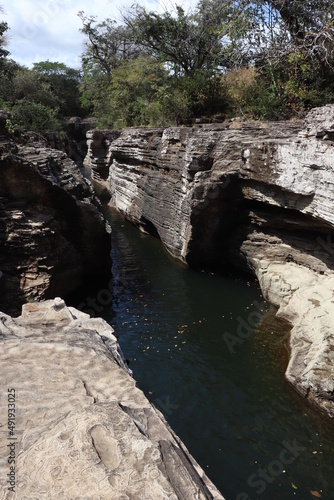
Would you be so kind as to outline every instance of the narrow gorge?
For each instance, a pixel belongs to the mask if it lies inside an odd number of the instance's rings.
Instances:
[[[0,410],[0,498],[5,499],[15,498],[62,499],[82,498],[93,499],[130,498],[174,499],[191,498],[224,500],[222,496],[160,413],[137,387],[121,351],[111,326],[100,318],[90,318],[88,314],[67,305],[62,298],[111,282],[111,229],[103,214],[101,204],[95,195],[91,183],[84,178],[77,164],[62,151],[51,148],[47,139],[38,134],[30,133],[17,141],[4,132],[0,137],[0,356],[1,373]],[[63,146],[62,142],[53,134],[54,145]]]
[[[180,499],[224,499],[219,489],[230,499],[247,500],[260,491],[259,462],[269,469],[276,458],[289,451],[292,465],[274,475],[264,484],[269,499],[293,498],[298,477],[299,499],[307,492],[331,491],[331,436],[320,452],[327,435],[319,425],[312,439],[301,436],[310,426],[306,407],[323,416],[334,417],[334,246],[334,106],[313,109],[302,122],[246,122],[236,119],[221,123],[165,128],[140,127],[113,131],[92,129],[87,132],[88,152],[84,162],[94,186],[83,175],[80,167],[61,149],[65,146],[54,134],[51,145],[38,134],[30,134],[21,142],[3,133],[0,140],[0,328],[3,389],[1,400],[1,498]],[[274,315],[290,326],[289,360],[285,375],[302,409],[294,414],[286,394],[280,394],[279,360],[272,379],[273,358],[283,357]],[[261,291],[263,301],[257,307],[257,317],[271,335],[250,337],[240,326],[254,310]],[[320,478],[308,470],[310,460],[324,456]],[[131,229],[143,238],[139,245],[134,244],[123,217],[132,223]],[[14,393],[17,413],[6,413]],[[245,314],[238,327],[230,319],[241,314],[241,307]],[[73,143],[68,153],[75,158],[80,148]],[[126,261],[115,246],[124,247],[130,260]],[[15,467],[9,468],[8,453],[14,453]],[[128,349],[124,350],[126,361],[120,347],[127,334]],[[157,236],[167,250],[162,258],[161,242],[147,235]],[[149,264],[155,265],[154,276],[148,273]],[[267,401],[266,384],[273,393]],[[252,382],[252,370],[261,373]],[[13,481],[17,491],[8,490]],[[274,399],[278,407],[269,409]],[[112,256],[115,260],[111,276]]]
[[[92,177],[99,189],[124,216],[144,231],[158,236],[171,254],[192,267],[202,268],[237,269],[252,273],[258,278],[264,297],[278,308],[277,317],[288,321],[292,327],[290,341],[290,361],[285,376],[301,394],[314,402],[330,415],[334,415],[333,325],[334,321],[333,226],[334,165],[333,161],[334,107],[330,105],[310,111],[304,122],[244,123],[237,120],[225,123],[163,129],[155,128],[132,128],[121,131],[88,131],[89,150],[84,163],[92,169]]]

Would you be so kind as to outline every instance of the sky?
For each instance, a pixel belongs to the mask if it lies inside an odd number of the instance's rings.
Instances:
[[[84,11],[86,16],[95,15],[101,21],[107,18],[120,19],[120,11],[137,2],[133,0],[0,0],[0,4],[3,8],[5,13],[0,15],[8,24],[10,29],[7,33],[8,41],[6,48],[10,53],[10,57],[20,64],[31,68],[34,62],[50,60],[65,63],[68,67],[79,68],[81,61],[80,57],[83,51],[84,36],[78,30],[83,26],[78,16],[78,11]],[[161,11],[162,7],[161,0],[136,0],[150,11]],[[182,5],[184,9],[186,4],[192,0],[182,0]],[[167,2],[172,0],[162,0]]]

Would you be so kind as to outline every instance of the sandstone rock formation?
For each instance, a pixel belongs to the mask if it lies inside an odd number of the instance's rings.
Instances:
[[[31,137],[27,144],[16,144],[3,136],[0,142],[0,269],[3,275],[0,299],[0,307],[6,312],[19,313],[21,304],[28,299],[49,298],[59,295],[65,296],[76,289],[86,280],[110,274],[110,238],[97,200],[90,184],[84,179],[77,166],[62,152],[48,148],[38,135]]]
[[[91,169],[91,177],[94,182],[95,189],[101,197],[105,197],[110,198],[110,191],[108,179],[110,166],[112,162],[112,154],[109,148],[112,141],[120,135],[120,132],[116,131],[107,131],[91,130],[87,132],[87,143],[88,149],[86,157],[84,161],[84,165]]]
[[[0,483],[1,499],[22,499],[31,498],[53,500],[88,499],[157,500],[224,499],[216,489],[176,435],[171,430],[161,414],[149,402],[129,374],[111,327],[102,319],[92,319],[86,314],[66,306],[63,300],[57,298],[45,302],[26,304],[17,320],[0,312],[0,331],[2,347],[0,352],[2,396],[1,400]],[[15,416],[8,427],[7,393],[11,411],[15,407]],[[9,491],[12,480],[16,492]],[[14,460],[10,465],[7,458],[11,455]]]
[[[270,123],[227,123],[165,129],[153,128],[132,128],[113,135],[102,131],[93,133],[99,140],[99,169],[103,170],[105,180],[109,169],[109,185],[111,201],[126,217],[144,230],[158,235],[171,254],[192,266],[233,266],[258,275],[264,295],[280,308],[278,315],[289,320],[293,326],[291,337],[291,356],[287,376],[300,392],[314,400],[334,417],[334,340],[333,336],[334,318],[332,309],[334,258],[334,105],[310,111],[304,122]],[[95,156],[91,147],[85,160],[88,165]]]

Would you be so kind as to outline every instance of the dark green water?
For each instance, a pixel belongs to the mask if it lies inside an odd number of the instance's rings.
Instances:
[[[228,500],[268,500],[320,498],[334,499],[334,437],[331,422],[306,406],[284,380],[283,375],[287,360],[286,340],[287,328],[276,324],[263,300],[256,282],[239,278],[229,278],[188,269],[171,258],[157,239],[144,235],[110,209],[107,213],[113,229],[113,303],[103,308],[102,315],[114,328],[120,344],[140,387],[151,401],[162,411],[173,428],[208,475]],[[253,326],[260,317],[260,326],[253,332]]]

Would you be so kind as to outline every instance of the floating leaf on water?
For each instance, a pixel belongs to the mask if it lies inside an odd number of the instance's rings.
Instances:
[[[292,488],[296,490],[297,490],[297,486],[293,483],[291,483]]]
[[[312,495],[317,498],[322,498],[321,492],[320,494],[318,491],[314,490],[315,491],[310,491],[311,495]]]

